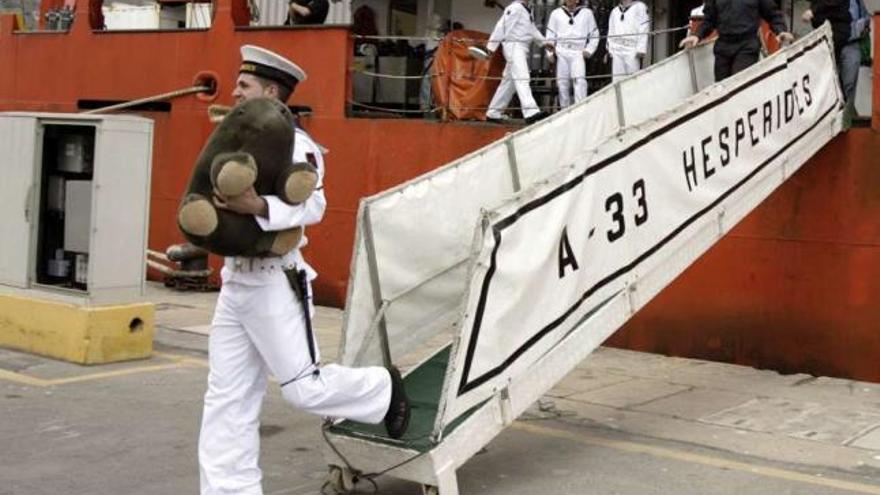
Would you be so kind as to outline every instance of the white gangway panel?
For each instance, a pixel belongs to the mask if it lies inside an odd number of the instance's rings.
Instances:
[[[564,376],[750,212],[840,131],[842,96],[834,66],[830,27],[826,25],[730,79],[710,85],[712,60],[710,44],[681,54],[606,88],[577,105],[420,178],[361,202],[341,353],[344,365],[378,364],[383,361],[382,334],[388,335],[391,361],[399,361],[425,345],[437,349],[404,378],[414,406],[411,428],[400,442],[386,438],[380,429],[343,421],[328,430],[328,458],[340,487],[352,471],[387,474],[422,483],[430,493],[457,494],[456,470]]]

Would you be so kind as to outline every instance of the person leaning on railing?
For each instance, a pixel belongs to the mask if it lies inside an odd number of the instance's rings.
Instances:
[[[284,24],[287,25],[318,25],[324,23],[329,11],[329,5],[328,0],[293,0],[289,2],[289,9],[288,16]]]
[[[846,127],[848,127],[852,116],[855,112],[854,104],[859,68],[861,64],[861,40],[870,34],[870,15],[861,0],[810,0],[810,7],[802,14],[802,21],[810,23],[815,28],[819,27],[827,20],[831,23],[835,52],[839,76],[845,98],[847,113]]]
[[[802,15],[802,20],[811,24],[813,28],[818,28],[827,21],[831,24],[835,56],[835,60],[840,60],[840,53],[850,36],[850,25],[851,17],[849,11],[849,0],[810,0],[810,6]]]
[[[687,36],[679,45],[683,48],[692,48],[700,41],[717,29],[719,36],[714,46],[715,64],[714,68],[715,80],[720,81],[749,67],[758,61],[760,50],[760,41],[757,35],[761,18],[767,21],[780,44],[791,42],[794,38],[788,30],[783,15],[773,0],[758,0],[754,3],[737,0],[706,0],[703,21],[698,28],[696,34]]]

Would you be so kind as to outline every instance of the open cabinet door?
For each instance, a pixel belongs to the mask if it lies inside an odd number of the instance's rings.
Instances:
[[[0,173],[4,177],[0,182],[0,196],[5,206],[2,215],[2,234],[0,234],[0,284],[22,288],[29,287],[31,272],[31,254],[33,247],[33,226],[40,213],[36,209],[39,188],[35,185],[36,162],[42,151],[37,149],[38,131],[36,118],[16,115],[0,115]]]

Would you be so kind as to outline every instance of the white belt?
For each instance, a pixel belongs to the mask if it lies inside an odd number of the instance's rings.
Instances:
[[[275,271],[283,271],[296,268],[296,262],[288,257],[269,257],[263,258],[241,257],[227,257],[224,262],[226,268],[232,271],[246,273],[271,273]]]

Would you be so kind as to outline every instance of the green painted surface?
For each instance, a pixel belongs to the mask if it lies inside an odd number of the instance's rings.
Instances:
[[[336,434],[367,439],[374,441],[411,449],[421,452],[429,451],[435,446],[430,437],[435,422],[443,384],[450,357],[450,344],[404,377],[405,388],[410,400],[411,414],[409,428],[402,439],[394,440],[388,437],[383,424],[371,425],[350,421],[346,421],[332,427],[330,431]],[[461,422],[468,413],[458,419],[447,429],[447,433]]]

